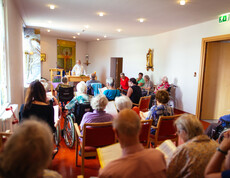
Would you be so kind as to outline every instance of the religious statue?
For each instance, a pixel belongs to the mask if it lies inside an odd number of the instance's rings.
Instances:
[[[152,71],[154,70],[153,65],[153,50],[149,49],[147,54],[146,55],[146,66],[147,72],[150,68]]]

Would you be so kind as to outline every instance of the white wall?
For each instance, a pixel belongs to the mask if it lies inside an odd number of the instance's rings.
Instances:
[[[7,45],[8,47],[7,56],[9,67],[9,81],[10,93],[11,99],[10,97],[10,102],[14,104],[19,104],[19,108],[23,102],[24,96],[23,67],[23,52],[22,41],[23,25],[23,21],[15,4],[14,0],[6,0],[5,3],[6,26],[7,35]]]
[[[46,78],[50,80],[50,75],[49,68],[56,68],[57,56],[57,39],[61,39],[56,37],[41,34],[41,44],[40,42],[41,48],[41,52],[46,54],[46,62],[42,62],[41,68],[42,66],[41,76]],[[85,60],[85,56],[87,53],[87,43],[82,41],[76,41],[76,59],[80,59],[82,62],[82,64]]]
[[[160,78],[165,75],[169,77],[169,82],[178,86],[176,89],[176,108],[195,114],[196,110],[199,69],[200,62],[201,44],[202,38],[230,33],[230,23],[218,24],[218,19],[176,30],[158,35],[124,39],[90,42],[88,45],[88,52],[90,61],[92,64],[88,66],[88,71],[97,71],[98,79],[104,82],[106,77],[108,77],[110,73],[110,57],[123,57],[123,72],[129,77],[136,77],[139,72],[149,75],[156,85],[160,82]],[[146,62],[146,54],[149,48],[154,49],[154,72],[151,71],[147,72],[145,68]],[[198,73],[197,78],[193,76],[194,72]]]

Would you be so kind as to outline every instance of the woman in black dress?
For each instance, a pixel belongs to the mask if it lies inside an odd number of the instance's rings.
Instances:
[[[142,92],[141,89],[137,84],[137,82],[135,78],[130,78],[129,83],[129,87],[127,92],[127,96],[130,97],[131,101],[136,104],[139,104],[139,101],[142,96]]]
[[[52,128],[53,132],[55,132],[54,119],[54,110],[52,105],[47,104],[46,92],[43,85],[37,80],[33,82],[32,82],[29,87],[26,94],[25,103],[21,108],[20,110],[21,120],[29,119],[32,116],[34,116],[48,123],[51,128]]]

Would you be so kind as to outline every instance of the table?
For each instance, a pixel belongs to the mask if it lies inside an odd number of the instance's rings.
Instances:
[[[69,82],[78,82],[83,81],[85,82],[91,79],[90,78],[89,76],[65,76],[67,77]]]

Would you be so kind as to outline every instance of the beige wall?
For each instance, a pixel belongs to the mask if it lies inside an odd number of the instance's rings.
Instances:
[[[50,77],[49,68],[56,68],[57,56],[57,39],[61,39],[56,37],[45,35],[46,34],[41,34],[41,52],[46,54],[46,62],[42,62],[41,68],[42,66],[41,76],[46,78],[50,80]],[[85,59],[85,55],[87,54],[87,43],[82,41],[76,41],[76,59],[80,59],[82,62],[83,63]]]
[[[22,45],[23,43],[22,39],[23,27],[23,21],[15,4],[14,0],[6,0],[5,3],[6,26],[7,36],[6,34],[7,40],[6,39],[8,48],[7,55],[9,71],[9,81],[10,93],[11,99],[10,97],[10,102],[14,104],[19,104],[19,108],[23,102],[24,94],[23,95],[24,90],[23,81],[23,49]]]

